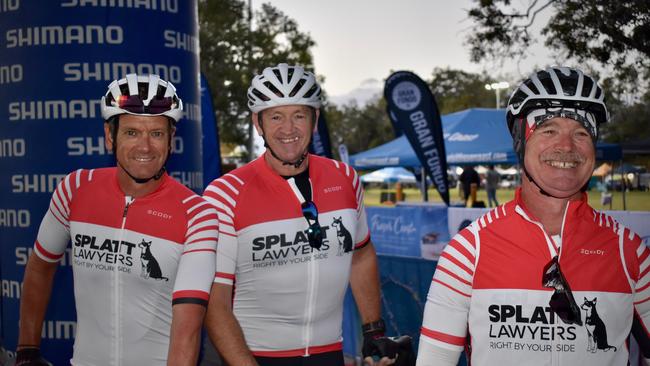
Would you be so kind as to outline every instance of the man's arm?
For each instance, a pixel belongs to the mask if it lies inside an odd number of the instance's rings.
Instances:
[[[218,283],[214,283],[212,287],[205,324],[210,339],[228,365],[255,366],[258,364],[246,344],[242,330],[232,311],[232,286]]]
[[[172,310],[173,315],[171,329],[171,338],[168,355],[167,365],[185,365],[189,366],[197,364],[199,347],[201,336],[201,327],[206,311],[204,306],[199,304],[183,303],[173,305]]]
[[[21,297],[20,308],[20,323],[18,345],[18,349],[29,347],[40,347],[42,327],[46,311],[49,301],[51,295],[53,280],[59,262],[47,262],[40,258],[34,253],[32,253],[26,266]]]
[[[379,275],[378,270],[377,257],[372,242],[368,242],[365,246],[354,251],[352,259],[350,279],[351,289],[360,314],[362,323],[364,324],[380,320],[381,315]]]

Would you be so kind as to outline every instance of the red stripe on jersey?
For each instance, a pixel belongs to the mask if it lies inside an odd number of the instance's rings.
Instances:
[[[635,290],[635,292],[639,293],[643,291],[649,287],[650,286],[650,282],[647,283],[647,284],[642,287]]]
[[[459,294],[466,297],[472,297],[468,294],[464,293],[445,283],[439,280],[434,278],[432,282],[436,282],[442,285]]]
[[[470,262],[475,263],[475,256],[470,252],[459,242],[455,240],[451,240],[448,245],[452,247],[455,249],[461,254],[467,258]]]
[[[342,350],[342,342],[338,342],[336,343],[320,346],[280,351],[252,351],[253,355],[259,357],[293,357],[302,356],[308,354],[317,354]]]
[[[639,278],[643,278],[646,274],[648,274],[649,271],[650,273],[650,266],[649,266],[640,274]]]
[[[632,304],[637,305],[647,302],[649,299],[650,301],[650,297],[646,297],[646,298],[640,301],[635,302]]]
[[[202,227],[191,232],[186,235],[186,239],[195,235],[198,233],[205,231],[212,231],[210,230],[218,231],[219,226],[217,225],[210,225],[212,226],[208,226]],[[187,244],[190,244],[197,241],[198,240],[194,240],[191,242]],[[200,240],[204,240],[204,238],[202,239],[198,239]]]
[[[52,200],[52,201],[62,217],[68,219],[68,215],[63,213],[66,212],[65,207],[69,207],[70,202],[66,199],[65,201],[61,198],[61,194],[58,188],[55,192],[58,198],[58,202],[64,207],[59,207],[59,205],[57,205],[55,200]]]
[[[69,229],[69,225],[66,223],[65,223],[59,219],[59,218],[51,209],[50,207],[50,211],[52,212],[52,216],[60,223],[65,227]]]
[[[460,337],[451,335],[436,331],[423,327],[421,327],[421,334],[433,339],[447,343],[459,346],[464,346],[466,341],[465,337]]]
[[[181,298],[197,298],[208,301],[209,295],[207,292],[194,290],[183,290],[181,291],[177,291],[173,293],[172,297],[173,301]]]
[[[215,277],[223,278],[233,280],[235,279],[235,275],[233,274],[222,272],[216,272],[215,275]]]
[[[458,259],[443,251],[443,252],[440,257],[443,257],[450,261],[466,272],[471,275],[473,275],[473,271],[465,265],[458,260]]]
[[[182,255],[189,254],[187,253],[202,252],[215,252],[216,254],[216,250],[212,249],[195,249],[193,250],[189,250],[182,253]]]
[[[646,248],[644,248],[643,252],[639,258],[639,260],[638,258],[639,263],[643,263],[650,254],[650,250],[649,250]]]
[[[222,234],[235,238],[237,237],[237,235],[231,234],[223,231],[219,231],[220,236]]]
[[[462,229],[458,234],[465,238],[470,245],[475,248],[476,246],[474,240],[474,236],[471,231],[470,231],[466,229]]]
[[[42,254],[46,257],[52,260],[57,260],[63,257],[63,253],[59,254],[58,255],[50,252],[43,248],[43,247],[39,242],[37,239],[35,242],[35,245],[41,253]]]
[[[441,271],[446,273],[459,281],[469,286],[471,286],[471,282],[468,281],[457,275],[451,271],[440,265],[439,264],[436,268],[436,270],[441,270]]]
[[[369,243],[370,239],[370,233],[368,233],[365,239],[360,242],[360,243],[355,246],[355,249],[359,249],[363,247]]]

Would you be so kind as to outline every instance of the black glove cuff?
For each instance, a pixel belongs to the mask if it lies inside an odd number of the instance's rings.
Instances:
[[[373,322],[367,323],[362,325],[362,331],[364,336],[372,334],[372,335],[377,334],[383,335],[385,332],[385,324],[382,318],[378,320]]]
[[[20,365],[21,363],[30,361],[37,360],[41,357],[40,348],[36,347],[26,347],[20,349],[16,351],[16,365]]]

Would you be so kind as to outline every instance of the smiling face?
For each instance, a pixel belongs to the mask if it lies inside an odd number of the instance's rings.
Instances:
[[[262,112],[253,114],[253,121],[258,133],[265,138],[267,144],[277,157],[286,162],[293,162],[299,160],[307,150],[315,127],[315,121],[318,117],[318,111],[314,112],[311,107],[300,105],[275,106]],[[306,161],[299,167],[297,172],[291,171],[290,166],[283,165],[280,161],[267,154],[267,160],[273,169],[281,175],[291,175],[303,170],[306,165]]]
[[[107,148],[112,150],[115,145],[115,155],[118,165],[118,180],[122,189],[128,194],[129,188],[135,184],[126,171],[135,178],[144,179],[152,177],[158,173],[165,163],[170,152],[170,141],[174,131],[171,127],[166,116],[145,116],[125,114],[120,116],[118,128],[114,141],[108,124],[105,124],[105,135]],[[160,180],[149,180],[145,185],[157,186]]]
[[[547,121],[536,128],[526,142],[525,153],[525,166],[528,172],[542,189],[552,196],[559,198],[575,198],[581,194],[580,190],[586,183],[593,173],[595,161],[595,151],[593,141],[589,133],[580,123],[568,118],[557,117]],[[525,178],[522,184],[534,184]]]

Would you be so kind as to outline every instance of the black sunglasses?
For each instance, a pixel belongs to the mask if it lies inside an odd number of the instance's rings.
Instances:
[[[321,247],[323,238],[322,229],[318,221],[318,212],[317,208],[314,203],[310,200],[305,202],[301,204],[302,213],[306,220],[309,225],[307,232],[309,243],[312,248],[318,249]]]
[[[557,255],[545,266],[542,281],[544,287],[556,289],[555,290],[549,302],[549,305],[553,312],[566,324],[574,324],[583,325],[581,318],[581,312],[573,296],[572,292],[568,283],[561,271]]]

